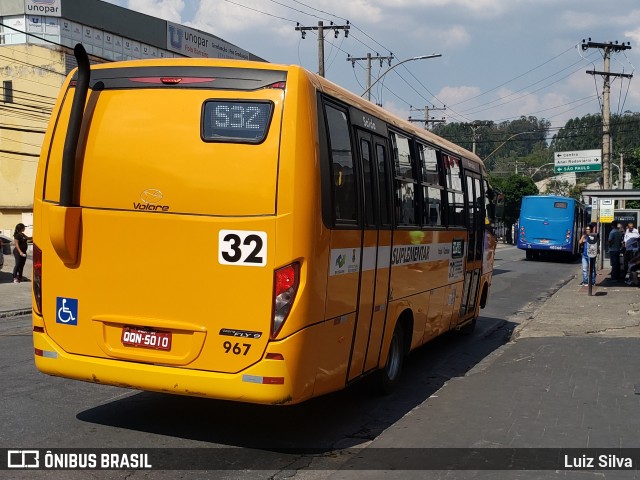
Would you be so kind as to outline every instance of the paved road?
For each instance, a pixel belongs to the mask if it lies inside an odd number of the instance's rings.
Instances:
[[[285,448],[317,447],[338,452],[322,459],[322,470],[309,470],[318,465],[313,458],[302,456],[288,468],[248,472],[224,471],[214,478],[270,478],[295,477],[300,479],[325,478],[350,457],[340,453],[347,447],[366,447],[374,441],[388,441],[393,428],[425,406],[426,401],[448,402],[445,386],[454,379],[462,379],[469,370],[485,364],[504,347],[514,329],[535,312],[554,289],[571,277],[576,265],[525,261],[522,253],[512,248],[502,248],[497,255],[496,272],[490,306],[484,310],[475,335],[468,337],[448,335],[411,355],[400,390],[389,397],[374,396],[366,380],[344,391],[292,407],[276,408],[139,392],[45,376],[35,371],[32,360],[29,316],[0,319],[0,363],[5,393],[0,414],[0,445],[7,447],[71,448],[94,447],[160,447],[205,448],[237,447],[257,452]],[[208,472],[91,472],[91,478],[212,478]],[[87,478],[86,472],[29,472],[22,478]],[[472,400],[477,394],[476,387],[470,384],[466,394]],[[442,435],[432,436],[429,428],[424,434],[426,438],[445,439]],[[447,425],[453,434],[459,432],[457,425]],[[470,401],[467,407],[473,410],[475,403]]]

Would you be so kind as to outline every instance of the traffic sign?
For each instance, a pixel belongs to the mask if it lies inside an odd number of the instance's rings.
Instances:
[[[574,165],[554,166],[554,173],[578,172],[597,171],[602,171],[602,166],[594,164],[590,164],[586,165]]]
[[[573,172],[602,171],[602,154],[600,149],[595,150],[570,151],[562,152],[556,152],[554,155],[554,173]]]
[[[605,223],[611,223],[614,219],[614,205],[612,199],[600,199],[600,222]]]

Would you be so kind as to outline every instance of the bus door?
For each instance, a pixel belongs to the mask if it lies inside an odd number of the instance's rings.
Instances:
[[[478,288],[483,266],[483,246],[484,238],[485,204],[480,175],[469,171],[465,170],[464,177],[466,193],[465,197],[467,217],[468,240],[463,295],[461,305],[459,322],[467,319],[475,313],[478,299]]]
[[[386,139],[363,131],[357,131],[357,152],[361,175],[360,181],[364,198],[361,268],[357,314],[348,377],[348,381],[355,379],[367,371],[377,367],[383,335],[387,304],[390,272],[391,233],[390,196]]]

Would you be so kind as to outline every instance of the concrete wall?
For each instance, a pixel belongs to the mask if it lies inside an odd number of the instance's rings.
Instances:
[[[3,80],[11,80],[13,89],[13,103],[5,103],[3,94],[0,90],[0,230],[13,229],[16,223],[24,221],[23,214],[31,212],[33,204],[33,191],[38,159],[45,130],[47,126],[52,108],[64,78],[64,54],[60,51],[44,47],[31,45],[13,45],[0,48],[0,88]]]
[[[0,16],[13,15],[20,15],[24,14],[25,10],[24,0],[0,0]]]
[[[29,235],[33,203],[33,192],[39,154],[51,111],[65,77],[65,69],[75,67],[75,61],[71,55],[67,58],[62,46],[36,44],[31,38],[29,44],[19,43],[26,40],[16,40],[17,44],[0,45],[0,232],[12,232],[17,222],[25,223]],[[167,22],[158,18],[136,12],[98,0],[61,0],[61,19],[104,30],[120,36],[164,49],[167,47]],[[0,16],[25,15],[25,0],[0,0]],[[2,88],[4,80],[12,82],[13,102],[5,102]],[[262,60],[254,56],[254,60]]]

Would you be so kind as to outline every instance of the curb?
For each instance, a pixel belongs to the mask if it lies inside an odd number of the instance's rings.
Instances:
[[[550,295],[531,312],[529,316],[519,323],[512,332],[509,342],[517,342],[520,338],[520,334],[523,329],[527,327],[530,322],[534,320],[549,301],[558,294],[559,291],[579,277],[578,274],[574,274],[569,278],[552,287],[552,288],[546,291]]]

